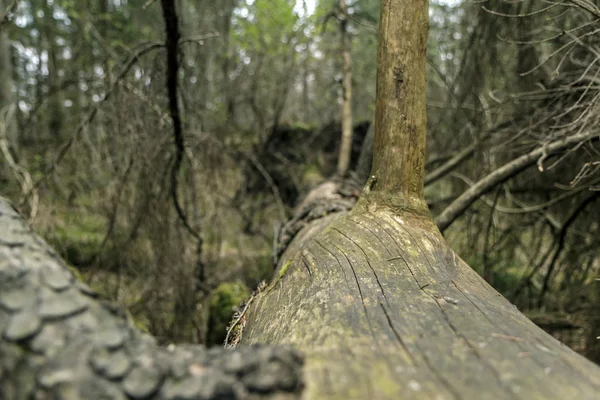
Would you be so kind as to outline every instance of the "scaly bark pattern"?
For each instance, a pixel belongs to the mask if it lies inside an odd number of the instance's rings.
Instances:
[[[187,345],[162,347],[157,345],[153,338],[134,329],[122,312],[99,299],[93,291],[75,278],[64,263],[48,245],[33,233],[6,200],[0,198],[0,224],[2,231],[0,238],[0,398],[10,400],[38,398],[67,399],[209,399],[298,398],[302,388],[302,356],[296,351],[284,348],[268,347],[246,348],[232,351]]]

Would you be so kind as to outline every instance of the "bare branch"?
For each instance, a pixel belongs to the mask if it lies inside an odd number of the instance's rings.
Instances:
[[[163,44],[153,43],[142,48],[133,54],[113,83],[107,90],[103,97],[87,116],[81,121],[75,132],[72,136],[60,149],[53,163],[47,168],[42,177],[37,180],[30,191],[24,193],[19,202],[19,207],[25,202],[33,190],[38,189],[43,182],[53,173],[69,151],[77,141],[87,126],[94,120],[103,104],[110,98],[119,82],[124,78],[134,65],[138,62],[141,57],[150,52],[164,46]]]
[[[425,176],[424,181],[425,186],[429,185],[440,179],[457,167],[464,161],[468,158],[472,156],[475,151],[480,143],[481,142],[475,142],[465,148],[439,167]]]
[[[538,15],[547,11],[559,5],[564,5],[560,3],[555,3],[546,7],[529,13],[521,14],[511,14],[503,13],[491,10],[482,5],[483,10],[493,15],[508,18],[524,18]]]
[[[587,11],[593,15],[598,18],[600,18],[600,10],[596,5],[589,1],[585,0],[567,0],[579,7]]]
[[[598,132],[586,132],[573,135],[555,141],[543,147],[539,147],[517,158],[494,171],[482,179],[466,191],[444,210],[436,219],[436,224],[442,233],[479,198],[497,185],[502,183],[511,177],[534,164],[544,153],[553,154],[560,152],[573,145],[598,137]]]

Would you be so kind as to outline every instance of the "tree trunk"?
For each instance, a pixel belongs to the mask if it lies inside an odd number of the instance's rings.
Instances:
[[[306,38],[305,48],[302,54],[302,105],[303,117],[304,121],[311,121],[310,103],[309,88],[310,87],[309,80],[310,71],[311,49],[311,43],[312,41],[308,38]],[[303,18],[306,19],[308,18],[308,8],[307,1],[303,0],[302,4],[303,6]]]
[[[231,31],[231,20],[236,4],[236,0],[227,0],[221,3],[223,3],[221,10],[222,14],[221,15],[222,22],[220,27],[221,31],[220,34],[222,38],[222,52],[220,58],[223,80],[224,100],[227,112],[227,119],[231,122],[235,122],[235,100],[233,90],[233,83],[231,80],[230,73],[232,57],[230,53],[231,51],[230,37]]]
[[[282,343],[295,345],[306,353],[305,399],[343,398],[382,399],[416,398],[423,399],[589,399],[596,398],[600,390],[600,369],[542,331],[484,281],[449,248],[430,216],[423,198],[425,131],[425,57],[428,16],[427,0],[383,0],[380,27],[373,169],[357,205],[348,214],[339,207],[325,207],[326,203],[339,201],[339,195],[327,193],[312,211],[301,212],[307,217],[282,255],[274,282],[253,300],[245,314],[244,329],[239,331],[242,344]],[[319,216],[331,211],[325,218],[311,220],[310,215]]]
[[[48,109],[46,114],[49,133],[50,137],[55,140],[60,140],[62,135],[64,119],[63,102],[63,94],[61,88],[63,79],[60,74],[62,63],[60,59],[60,47],[57,42],[57,37],[55,30],[53,13],[55,4],[49,4],[47,0],[42,0],[42,5],[37,7],[44,13],[43,19],[37,18],[42,28],[41,38],[42,42],[42,51],[46,51],[47,57],[46,65],[48,70],[48,74],[46,83],[49,88],[50,98],[48,102]]]
[[[16,114],[9,112],[9,107],[13,106],[14,102],[14,98],[12,90],[13,78],[12,65],[12,61],[9,38],[6,29],[0,29],[0,129],[5,131],[0,133],[0,138],[5,134],[9,144],[12,149],[17,149],[17,143]],[[0,15],[4,15],[7,10],[8,3],[4,0],[0,0]],[[7,118],[12,114],[12,119]]]
[[[33,399],[195,399],[296,398],[301,389],[302,356],[294,350],[274,347],[247,348],[233,351],[221,349],[207,351],[201,346],[188,345],[161,347],[149,336],[136,331],[125,315],[101,299],[82,283],[76,280],[64,263],[46,243],[34,234],[7,201],[0,197],[0,224],[2,228],[0,242],[0,398],[8,400]]]
[[[353,129],[352,118],[352,85],[351,64],[350,41],[348,29],[348,13],[346,0],[339,0],[340,14],[340,24],[341,50],[343,58],[343,75],[342,90],[343,94],[341,114],[342,134],[338,159],[337,171],[338,175],[342,177],[347,174],[350,163],[352,144]]]

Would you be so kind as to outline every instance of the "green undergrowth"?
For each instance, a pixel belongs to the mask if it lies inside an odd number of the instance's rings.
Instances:
[[[49,244],[55,248],[68,263],[78,267],[87,265],[99,251],[106,232],[106,220],[101,216],[85,211],[78,209],[71,209],[69,210],[57,210],[53,216],[52,220],[53,224],[42,228],[41,234],[45,237]]]
[[[208,326],[207,345],[214,346],[222,345],[226,337],[226,331],[229,324],[237,307],[251,295],[250,290],[241,282],[237,281],[235,282],[226,282],[219,285],[212,293],[210,299],[209,321]]]
[[[312,187],[323,181],[325,178],[321,167],[315,163],[304,166],[302,177],[302,184],[306,187]]]

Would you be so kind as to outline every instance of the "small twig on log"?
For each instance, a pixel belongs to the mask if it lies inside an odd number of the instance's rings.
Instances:
[[[497,338],[509,340],[517,342],[521,342],[525,340],[524,339],[517,337],[501,334],[496,333],[492,333],[491,336]]]
[[[224,343],[224,347],[235,347],[241,338],[243,328],[244,324],[240,327],[240,331],[234,336],[231,336],[234,330],[239,323],[243,320],[246,313],[250,305],[253,301],[259,294],[263,292],[268,285],[266,281],[262,281],[259,285],[257,289],[253,292],[249,299],[242,305],[242,309],[227,329],[226,337]]]

